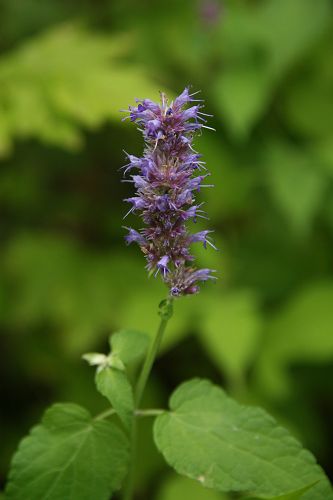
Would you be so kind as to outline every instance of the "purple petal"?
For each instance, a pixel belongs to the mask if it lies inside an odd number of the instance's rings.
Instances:
[[[197,115],[199,110],[199,106],[193,106],[187,109],[182,112],[182,117],[184,121],[194,118],[197,118]]]
[[[144,237],[137,231],[131,228],[125,228],[129,231],[125,238],[127,244],[132,244],[130,243],[135,242],[139,244],[140,245],[145,245],[146,243],[146,241]]]
[[[164,277],[168,271],[169,273],[168,265],[169,259],[170,261],[169,256],[165,255],[158,261],[157,266],[158,270],[160,270]]]
[[[146,203],[145,200],[140,197],[133,197],[123,200],[126,201],[133,204],[133,208],[136,209],[142,210],[143,209],[146,207]]]
[[[183,92],[176,98],[174,102],[174,106],[177,108],[179,108],[191,101],[188,88],[185,88]]]

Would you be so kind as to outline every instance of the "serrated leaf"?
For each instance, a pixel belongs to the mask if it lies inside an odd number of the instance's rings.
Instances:
[[[41,424],[32,429],[31,433],[21,441],[18,449],[13,458],[10,471],[9,480],[6,490],[6,498],[16,500],[34,500],[38,499],[61,500],[72,498],[83,500],[108,500],[112,492],[119,488],[126,473],[128,458],[128,442],[124,434],[111,422],[92,419],[88,411],[78,405],[70,404],[55,404],[45,412]]]
[[[134,407],[134,400],[132,387],[124,372],[114,368],[109,367],[105,367],[100,370],[97,370],[95,380],[98,391],[107,398],[127,428],[129,428],[132,422]]]
[[[130,362],[136,361],[143,357],[148,349],[149,341],[149,336],[141,332],[136,331],[132,330],[122,330],[115,333],[110,336],[110,345],[112,354],[117,356],[126,364]]]
[[[288,431],[277,425],[274,419],[260,408],[242,406],[227,396],[222,389],[205,380],[195,379],[181,385],[173,394],[170,400],[170,410],[156,418],[154,429],[155,442],[169,464],[179,473],[197,480],[205,486],[222,491],[244,492],[259,496],[262,495],[273,496],[285,494],[313,483],[319,481],[309,492],[303,495],[304,500],[333,500],[333,493],[323,471],[316,463],[311,453],[303,449],[299,442],[290,435]]]

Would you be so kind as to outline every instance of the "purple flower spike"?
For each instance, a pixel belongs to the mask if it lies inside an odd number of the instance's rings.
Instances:
[[[195,193],[203,186],[210,187],[206,184],[202,184],[207,175],[193,176],[197,170],[205,169],[204,164],[200,159],[201,155],[194,151],[192,144],[194,134],[202,128],[211,128],[204,125],[206,115],[200,111],[202,107],[189,91],[187,87],[171,104],[165,95],[161,93],[161,105],[148,99],[136,99],[137,106],[129,106],[129,118],[138,124],[138,128],[143,134],[146,145],[144,156],[140,158],[127,154],[129,162],[124,168],[124,173],[136,168],[136,174],[129,176],[136,189],[136,196],[126,199],[132,206],[128,213],[135,211],[139,213],[146,227],[139,231],[129,228],[125,239],[128,244],[137,242],[146,257],[148,273],[159,274],[170,289],[170,295],[176,297],[193,294],[199,291],[199,283],[214,278],[212,270],[195,268],[192,264],[194,259],[189,250],[191,243],[202,242],[205,248],[209,245],[216,249],[208,235],[212,231],[206,230],[190,235],[185,222],[192,219],[195,223],[198,217],[206,219],[200,204],[195,204]]]

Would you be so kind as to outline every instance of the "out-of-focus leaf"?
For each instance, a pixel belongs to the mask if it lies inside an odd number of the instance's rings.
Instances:
[[[62,339],[67,350],[79,354],[96,347],[96,340],[118,326],[120,315],[118,301],[119,295],[125,302],[128,296],[123,292],[132,286],[141,270],[134,261],[128,260],[121,262],[121,258],[113,255],[85,251],[67,239],[48,236],[27,235],[16,238],[8,247],[6,259],[8,278],[19,285],[19,290],[13,305],[13,311],[8,313],[16,325],[35,325],[45,321],[52,321],[63,334]],[[126,272],[133,281],[123,282],[123,276]],[[141,277],[145,277],[143,269]],[[123,302],[119,306],[126,306]]]
[[[297,490],[293,492],[283,495],[276,496],[272,497],[271,496],[267,497],[263,496],[257,497],[246,497],[245,500],[295,500],[299,500],[303,498],[304,498],[304,494],[310,490],[314,485],[310,485],[303,488]]]
[[[266,159],[267,182],[273,198],[281,211],[285,216],[289,223],[299,234],[303,235],[309,232],[312,226],[313,220],[320,206],[326,187],[326,179],[318,165],[316,158],[285,145],[276,143],[268,147]]]
[[[141,332],[136,331],[132,330],[123,330],[113,333],[110,337],[109,341],[110,341],[111,352],[120,358],[122,362],[126,364],[137,360],[143,357],[148,349],[149,341],[149,336]]]
[[[222,216],[246,213],[250,197],[257,182],[256,171],[251,165],[241,166],[223,139],[221,129],[217,128],[216,133],[203,135],[198,141],[197,147],[203,155],[203,159],[206,163],[207,167],[211,174],[209,178],[209,184],[213,184],[214,188],[208,188],[202,191],[200,195],[200,200],[204,201],[211,220],[210,226],[220,222]]]
[[[168,290],[158,279],[148,278],[144,266],[144,261],[139,255],[137,259],[129,259],[123,254],[92,252],[80,248],[69,239],[34,235],[25,235],[13,240],[6,253],[6,264],[9,280],[19,285],[19,289],[8,315],[14,325],[37,325],[50,320],[56,327],[68,352],[82,355],[85,351],[94,350],[99,339],[105,338],[105,334],[118,328],[143,331],[153,338],[159,322],[158,306]],[[199,296],[189,299],[185,299],[176,304],[177,312],[169,323],[163,348],[168,348],[176,343],[188,333],[189,326],[195,321],[196,312],[202,313]]]
[[[324,35],[329,28],[330,6],[329,0],[320,0],[316,3],[311,0],[295,0],[291,2],[288,0],[268,0],[262,4],[262,8],[258,8],[256,18],[257,28],[269,52],[269,63],[274,73],[278,75],[290,68],[296,61],[304,56],[307,50],[318,43],[320,36]]]
[[[314,152],[318,159],[320,165],[325,173],[329,175],[333,180],[333,132],[330,137],[318,140],[313,147]]]
[[[222,389],[206,380],[195,379],[184,383],[172,394],[170,401],[170,410],[157,417],[154,427],[154,440],[167,461],[178,473],[191,478],[208,487],[224,492],[252,493],[258,496],[272,496],[290,492],[317,482],[311,490],[303,495],[304,500],[326,500],[333,499],[333,493],[328,480],[311,453],[302,448],[301,444],[264,411],[259,408],[240,405],[226,395]]]
[[[144,289],[140,290],[140,300],[138,300],[138,295],[134,295],[126,301],[126,308],[121,315],[122,323],[126,329],[137,328],[148,333],[153,338],[158,327],[160,319],[158,313],[159,297],[162,298],[166,296],[167,289],[159,283],[151,283],[154,278],[150,278],[150,281]],[[192,326],[196,326],[197,317],[203,315],[203,307],[199,296],[186,297],[182,300],[177,301],[174,305],[174,313],[168,324],[162,343],[161,351],[168,349],[178,342],[188,334]]]
[[[205,488],[195,481],[182,477],[172,476],[163,483],[161,488],[157,495],[155,500],[182,500],[186,499],[197,500],[227,500],[227,497],[221,493]]]
[[[271,94],[271,79],[269,75],[259,67],[249,64],[241,65],[229,68],[221,73],[215,80],[213,88],[213,93],[216,103],[218,109],[222,118],[237,138],[246,140],[255,121],[258,120],[265,111]]]
[[[142,68],[125,62],[120,63],[118,59],[128,53],[134,40],[124,36],[112,37],[95,33],[74,25],[65,25],[54,29],[37,37],[0,61],[0,105],[2,109],[0,120],[0,150],[7,153],[14,137],[36,137],[40,140],[70,149],[77,149],[82,146],[83,137],[81,127],[95,128],[108,119],[120,120],[119,109],[126,108],[136,95],[153,95],[157,89],[150,79],[146,76]]]
[[[308,139],[323,141],[330,139],[333,133],[333,104],[332,99],[333,71],[331,62],[332,48],[332,40],[328,39],[328,42],[318,50],[302,69],[285,88],[284,93],[284,97],[281,102],[281,108],[284,118],[289,126],[298,133]]]
[[[236,382],[242,380],[246,371],[254,357],[258,343],[261,326],[261,319],[257,299],[253,292],[246,290],[241,291],[231,292],[216,297],[212,296],[209,300],[205,300],[205,313],[200,331],[200,339],[212,359],[216,364],[220,370],[225,371],[232,381]]]
[[[267,325],[265,332],[265,341],[257,367],[256,381],[259,386],[269,395],[273,397],[283,397],[287,395],[290,389],[290,381],[288,377],[287,367],[293,363],[302,362],[310,363],[327,361],[333,359],[333,338],[332,334],[333,316],[333,282],[310,284],[293,297],[290,301]]]
[[[296,0],[292,2],[288,0],[268,0],[253,6],[245,5],[241,7],[237,4],[229,6],[229,11],[221,27],[221,40],[222,46],[227,48],[226,58],[227,62],[214,82],[212,89],[221,113],[221,117],[225,116],[227,124],[236,137],[240,139],[246,139],[254,125],[260,118],[266,110],[269,102],[280,80],[285,73],[296,61],[302,57],[307,49],[317,42],[319,36],[324,33],[328,27],[330,8],[328,0],[321,0],[315,3],[311,0]]]
[[[304,77],[300,80],[296,80],[295,84],[288,87],[288,92],[284,106],[284,113],[287,119],[288,124],[295,130],[310,138],[314,137],[322,139],[333,134],[333,112],[332,93],[333,77],[329,80],[325,79],[323,75],[318,76],[316,72],[317,68],[312,68],[313,74],[309,77]]]
[[[26,0],[23,2],[11,2],[1,1],[1,32],[2,38],[9,44],[16,42],[23,37],[30,36],[38,31],[43,30],[49,25],[53,25],[63,21],[67,18],[75,16],[75,4],[61,0],[49,0],[41,4],[38,0]]]

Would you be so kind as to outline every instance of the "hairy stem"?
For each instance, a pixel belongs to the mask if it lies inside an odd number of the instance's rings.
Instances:
[[[132,423],[131,434],[131,460],[129,473],[123,497],[124,500],[132,500],[134,490],[135,466],[137,451],[137,422],[136,415],[140,415],[140,411],[139,408],[150,373],[161,343],[167,324],[173,313],[172,298],[168,298],[160,303],[159,309],[159,313],[161,320],[155,337],[148,352],[141,371],[135,390],[135,411]]]

